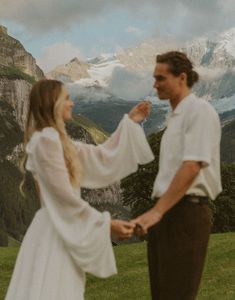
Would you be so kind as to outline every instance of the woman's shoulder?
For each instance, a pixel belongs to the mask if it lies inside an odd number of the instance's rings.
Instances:
[[[38,139],[48,138],[49,139],[54,140],[52,139],[58,140],[59,136],[59,134],[57,130],[55,128],[51,127],[46,127],[44,128],[40,131],[35,131],[32,136],[32,138],[35,137]]]
[[[42,136],[48,137],[51,138],[58,138],[59,136],[59,134],[57,130],[53,127],[44,127],[42,131],[38,131],[38,133]]]
[[[48,143],[60,141],[58,132],[55,128],[51,127],[46,127],[39,131],[35,131],[31,137],[27,145],[26,146],[26,152],[30,152],[39,144],[45,144],[45,147]]]

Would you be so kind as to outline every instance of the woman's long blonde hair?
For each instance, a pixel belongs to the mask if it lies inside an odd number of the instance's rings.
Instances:
[[[64,122],[62,115],[63,111],[63,100],[60,96],[62,91],[63,83],[59,81],[43,79],[34,84],[30,93],[29,100],[29,107],[24,137],[24,150],[26,145],[35,131],[40,131],[47,127],[53,127],[59,134],[63,149],[64,157],[71,184],[75,187],[79,187],[83,176],[83,171],[82,164],[79,158],[77,150],[72,141],[67,134]],[[25,175],[25,162],[27,157],[25,152],[25,155],[21,164],[21,169]],[[24,179],[21,184],[21,190],[24,183]]]

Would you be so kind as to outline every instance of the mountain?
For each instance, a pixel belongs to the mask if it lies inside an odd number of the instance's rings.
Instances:
[[[22,153],[23,130],[28,108],[28,97],[32,85],[35,81],[44,77],[42,70],[36,64],[35,60],[30,53],[28,53],[20,42],[8,35],[6,27],[0,26],[0,188],[1,192],[0,203],[0,239],[1,241],[5,231],[16,239],[21,239],[24,232],[31,221],[32,217],[39,206],[39,202],[37,198],[32,178],[27,173],[26,188],[27,199],[23,199],[19,192],[19,185],[22,179],[22,176],[18,167],[19,158]]]
[[[44,74],[36,64],[34,59],[24,48],[21,43],[8,35],[6,28],[1,26],[0,29],[0,127],[0,188],[1,192],[0,201],[0,245],[7,245],[7,234],[18,240],[21,240],[35,213],[40,205],[32,176],[26,172],[25,192],[26,198],[23,198],[19,191],[19,185],[22,180],[22,175],[18,167],[22,154],[23,130],[25,125],[28,108],[28,101],[29,93],[34,82],[39,79],[44,78]],[[129,213],[121,207],[120,185],[117,183],[104,189],[92,190],[82,190],[82,194],[89,203],[101,210],[109,209],[113,216],[121,216]],[[100,128],[83,116],[75,116],[67,125],[68,133],[75,139],[94,144],[104,142],[108,135]],[[77,60],[70,63],[77,64]]]
[[[0,98],[5,101],[13,107],[16,120],[19,124],[23,130],[24,121],[26,117],[27,113],[27,101],[31,87],[31,86],[35,81],[44,77],[43,71],[37,66],[35,60],[30,53],[28,53],[20,42],[7,34],[7,30],[4,26],[0,26]]]
[[[47,78],[52,78],[60,80],[67,83],[77,82],[83,86],[87,87],[94,86],[106,86],[108,81],[112,75],[113,70],[117,67],[124,67],[119,61],[115,55],[103,54],[97,57],[89,59],[86,61],[79,60],[78,58],[73,58],[69,63],[62,65],[58,66],[51,71],[46,74]]]
[[[43,77],[44,75],[42,70],[36,65],[36,61],[31,54],[27,52],[23,46],[19,41],[8,35],[6,27],[2,26],[0,26],[0,65],[5,67],[14,66],[18,69],[27,74],[34,77],[36,81],[37,80]]]
[[[88,72],[89,67],[90,68],[89,64],[83,61],[82,61],[75,57],[68,63],[67,64],[58,66],[53,70],[48,73],[47,74],[47,78],[52,78],[65,82],[73,82],[81,79],[82,78],[89,78],[90,76]]]
[[[123,113],[127,111],[136,102],[146,98],[149,99],[158,106],[153,108],[153,120],[149,123],[145,123],[146,131],[149,133],[163,127],[165,115],[169,109],[166,104],[159,101],[152,87],[153,83],[152,73],[155,63],[156,55],[163,52],[171,50],[177,50],[184,51],[194,63],[196,69],[200,75],[200,81],[195,86],[193,90],[198,96],[210,101],[222,118],[226,118],[226,113],[235,111],[235,27],[211,38],[204,35],[189,42],[180,44],[170,40],[163,40],[155,39],[147,40],[137,46],[132,48],[124,49],[118,53],[114,54],[105,54],[88,60],[89,67],[87,71],[90,77],[83,77],[75,82],[71,82],[67,85],[76,104],[76,111],[83,113],[86,117],[91,118],[108,132],[112,132],[121,118]],[[98,112],[98,107],[102,107],[102,112]],[[159,113],[155,113],[159,108]],[[116,114],[113,112],[116,108]],[[113,101],[113,105],[109,104]]]
[[[82,189],[82,197],[92,205],[96,208],[101,211],[107,210],[111,213],[113,217],[118,217],[125,218],[128,214],[127,210],[123,209],[121,201],[121,196],[120,183],[116,183],[105,188],[95,189]],[[87,143],[96,145],[98,143],[102,143],[108,138],[108,134],[107,134],[94,123],[88,119],[80,115],[74,115],[73,119],[67,122],[66,127],[71,137],[75,140],[79,140]]]
[[[74,110],[77,114],[79,113],[85,116],[94,122],[103,129],[110,134],[114,132],[123,116],[130,111],[132,107],[138,103],[134,101],[126,101],[119,99],[117,100],[110,97],[110,101],[89,101],[91,102],[83,101],[76,101],[75,104]],[[165,116],[167,112],[167,106],[157,107],[159,106],[154,105],[150,116],[144,124],[144,128],[147,134],[152,132],[156,132],[160,130],[164,125],[165,120]]]

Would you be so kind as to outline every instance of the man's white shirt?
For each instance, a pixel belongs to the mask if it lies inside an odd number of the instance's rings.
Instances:
[[[202,163],[203,167],[194,181],[186,193],[201,196],[207,196],[214,200],[222,189],[221,185],[220,166],[220,150],[221,128],[220,121],[218,115],[212,106],[204,100],[196,97],[194,94],[190,94],[181,101],[170,115],[168,120],[167,127],[163,135],[160,148],[160,152],[159,171],[155,180],[152,197],[159,197],[166,192],[171,182],[184,161],[197,161]]]

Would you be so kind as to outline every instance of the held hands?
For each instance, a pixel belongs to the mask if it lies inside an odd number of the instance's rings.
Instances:
[[[146,100],[147,101],[142,101],[142,102],[133,107],[129,113],[129,117],[135,122],[141,122],[149,116],[151,109],[151,102]]]
[[[126,240],[130,239],[133,234],[135,226],[135,224],[127,221],[119,220],[115,219],[111,221],[111,233],[114,238],[121,240]]]
[[[147,234],[148,229],[159,222],[161,221],[162,216],[156,209],[152,208],[152,209],[145,213],[135,219],[134,219],[130,222],[135,225],[134,233],[137,237],[141,237]]]
[[[138,237],[142,237],[147,234],[148,229],[159,222],[162,218],[162,215],[154,208],[152,208],[152,209],[138,217],[129,222],[128,221],[118,220],[112,220],[111,223],[111,233],[114,238],[121,240],[127,240],[131,238],[133,234]]]

